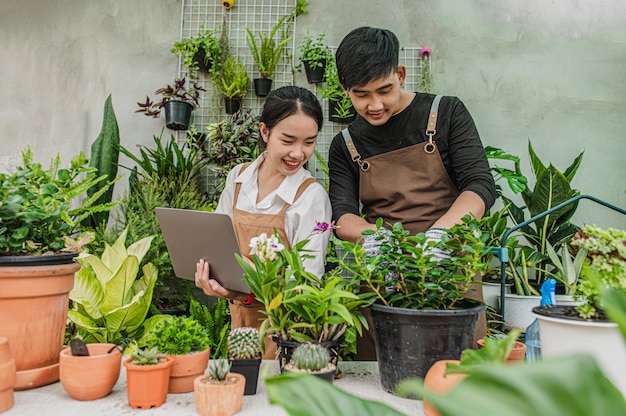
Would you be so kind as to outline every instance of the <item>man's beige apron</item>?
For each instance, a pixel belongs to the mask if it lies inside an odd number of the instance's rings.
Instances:
[[[251,259],[250,248],[248,244],[251,239],[263,233],[271,235],[276,231],[286,248],[290,248],[289,240],[285,230],[285,212],[292,204],[285,204],[278,214],[268,214],[252,213],[237,209],[236,206],[241,184],[237,183],[235,188],[233,208],[233,221],[243,255]],[[249,305],[244,305],[241,301],[230,300],[229,304],[231,315],[231,328],[246,327],[252,327],[259,329],[266,316],[261,312],[264,308],[260,302],[255,300]],[[265,340],[265,352],[262,359],[276,359],[276,345],[268,334]],[[295,196],[294,203],[298,198],[311,183],[315,182],[315,178],[307,178],[300,186]],[[240,173],[248,166],[244,164]]]
[[[432,106],[427,131],[429,141],[378,155],[362,160],[350,138],[347,128],[342,132],[353,160],[360,165],[360,199],[367,208],[366,217],[368,222],[375,223],[378,218],[382,217],[384,226],[389,227],[393,224],[399,222],[414,234],[426,231],[441,217],[447,212],[460,193],[447,173],[434,140],[438,105],[441,96],[436,96]],[[357,360],[376,360],[375,339],[374,326],[369,309],[362,310],[368,320],[369,330],[363,332],[363,336],[357,339]],[[486,318],[484,312],[479,315],[475,328],[474,343],[486,335]],[[483,301],[481,285],[473,285],[476,290],[468,293],[467,297]]]

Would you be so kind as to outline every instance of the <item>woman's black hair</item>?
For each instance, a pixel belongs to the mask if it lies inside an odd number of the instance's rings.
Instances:
[[[399,59],[399,41],[395,34],[389,30],[370,27],[360,27],[347,34],[341,42],[336,52],[336,63],[339,80],[343,87],[348,90],[354,87],[361,87],[372,81],[385,78],[393,72],[397,71]]]
[[[304,88],[296,86],[284,86],[269,92],[267,96],[266,100],[259,118],[259,121],[264,123],[269,131],[284,119],[294,114],[299,110],[314,119],[320,131],[323,123],[323,112],[318,99],[312,92]]]

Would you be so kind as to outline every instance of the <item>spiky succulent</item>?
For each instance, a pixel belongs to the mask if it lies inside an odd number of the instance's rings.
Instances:
[[[131,356],[132,360],[132,364],[137,365],[153,365],[158,364],[161,359],[165,357],[165,354],[158,351],[156,347],[150,348],[146,347],[135,352]]]
[[[302,370],[318,371],[325,368],[330,361],[330,355],[327,349],[320,344],[310,343],[304,343],[300,345],[293,351],[291,359],[292,363],[298,368]]]
[[[228,355],[230,359],[254,359],[260,357],[261,346],[259,334],[258,330],[256,328],[248,327],[240,327],[238,328],[234,328],[230,333],[228,337]]]
[[[216,359],[218,360],[213,360],[209,362],[208,373],[212,379],[221,381],[225,380],[229,372],[230,372],[231,364],[227,359]]]

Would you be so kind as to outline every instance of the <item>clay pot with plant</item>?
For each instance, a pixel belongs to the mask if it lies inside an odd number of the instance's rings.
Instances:
[[[235,414],[240,411],[242,407],[245,384],[245,377],[241,374],[230,372],[230,363],[225,359],[219,359],[210,361],[207,375],[198,376],[194,381],[194,396],[196,407],[196,411],[202,416],[230,416]]]
[[[15,361],[17,371],[16,390],[28,389],[57,381],[59,374],[59,354],[63,345],[70,291],[74,286],[74,276],[81,266],[73,260],[93,236],[82,225],[84,220],[97,212],[104,212],[115,206],[117,202],[99,204],[94,201],[114,183],[106,181],[106,175],[97,176],[95,168],[88,167],[88,159],[83,152],[73,158],[68,167],[62,167],[59,154],[53,158],[49,169],[44,169],[40,163],[35,162],[32,150],[28,147],[22,154],[22,164],[17,167],[14,173],[0,173],[2,188],[0,195],[0,285],[0,326],[2,334],[8,337],[11,356]],[[109,184],[91,197],[80,200],[86,192],[102,181]]]
[[[171,367],[174,363],[174,359],[162,353],[158,352],[156,348],[145,348],[143,349],[137,349],[123,364],[126,369],[127,395],[129,405],[134,408],[148,409],[152,407],[158,407],[165,403],[167,399],[168,386]]]
[[[231,371],[245,376],[246,384],[244,395],[251,395],[256,394],[257,388],[259,371],[261,360],[261,343],[258,330],[252,327],[240,327],[232,329],[227,339],[228,351],[228,358],[231,365]]]

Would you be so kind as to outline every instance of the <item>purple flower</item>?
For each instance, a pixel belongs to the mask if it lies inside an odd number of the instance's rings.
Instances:
[[[333,220],[330,224],[326,222],[322,222],[316,221],[316,225],[312,231],[313,234],[318,233],[322,233],[326,231],[333,231],[336,227],[335,223]]]

